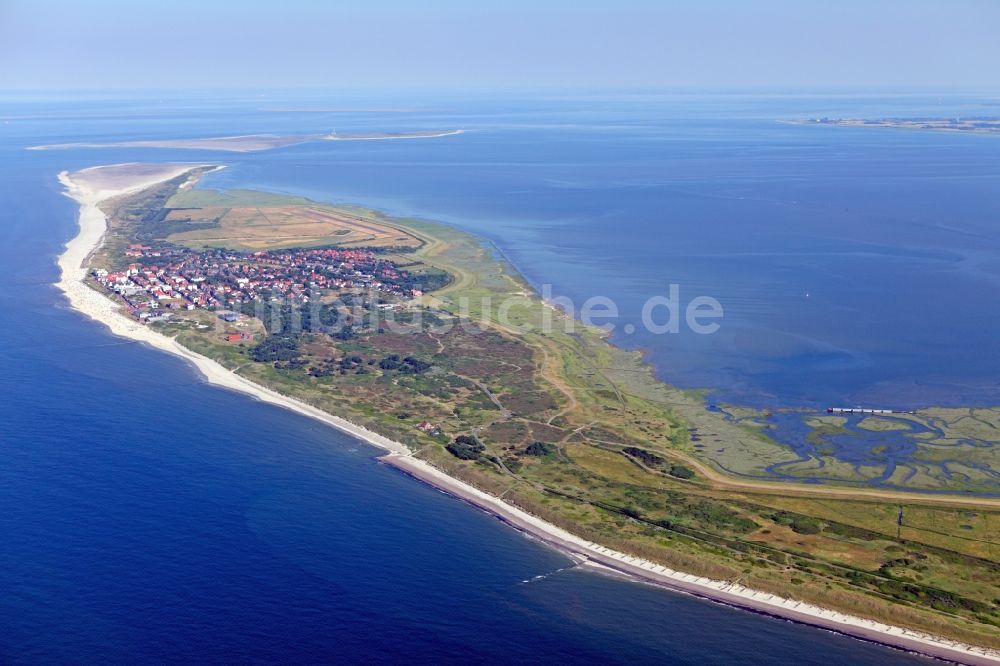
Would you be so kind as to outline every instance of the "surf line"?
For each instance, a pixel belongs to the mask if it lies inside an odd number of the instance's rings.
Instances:
[[[576,568],[578,564],[574,564],[569,566],[563,567],[544,574],[537,575],[531,578],[522,580],[517,584],[523,585],[541,581],[555,575],[568,570]]]

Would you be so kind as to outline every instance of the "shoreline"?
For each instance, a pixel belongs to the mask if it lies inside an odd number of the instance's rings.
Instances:
[[[531,536],[585,564],[611,570],[630,578],[737,608],[832,631],[885,646],[973,666],[1000,664],[1000,651],[970,645],[845,614],[722,581],[687,574],[589,542],[449,475],[419,459],[404,445],[348,421],[249,381],[214,361],[182,346],[175,340],[123,315],[121,306],[86,285],[86,261],[103,242],[108,220],[99,206],[105,200],[137,192],[206,164],[171,164],[144,178],[134,176],[116,189],[97,188],[79,176],[108,167],[92,167],[71,175],[65,171],[58,175],[68,197],[79,203],[79,231],[59,257],[60,279],[55,285],[65,294],[72,308],[108,327],[113,334],[147,344],[162,351],[182,357],[195,367],[208,383],[233,390],[310,417],[387,452],[376,459],[408,475],[491,514],[521,532]]]
[[[350,134],[339,136],[335,134],[281,135],[265,134],[254,134],[186,139],[163,139],[141,140],[101,143],[89,143],[83,142],[29,146],[25,150],[36,151],[63,150],[82,148],[119,148],[123,147],[144,148],[162,148],[186,150],[208,150],[243,153],[257,152],[321,141],[357,141],[437,138],[467,133],[466,129],[455,129],[429,132]]]
[[[351,134],[340,136],[334,134],[326,137],[321,140],[336,141],[356,141],[379,140],[390,140],[413,139],[436,138],[457,135],[466,133],[469,130],[461,129],[424,133],[410,133],[388,134],[368,136],[362,135],[352,136]]]
[[[819,126],[845,128],[861,128],[902,130],[970,135],[995,135],[1000,134],[1000,125],[987,128],[966,127],[930,126],[917,125],[917,121],[905,122],[895,122],[891,120],[868,122],[863,119],[843,119],[824,122],[808,119],[778,119],[777,123],[781,124],[805,126]]]

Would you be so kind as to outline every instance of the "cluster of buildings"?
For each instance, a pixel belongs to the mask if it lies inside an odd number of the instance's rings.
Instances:
[[[436,436],[442,433],[441,429],[437,426],[430,422],[425,420],[420,422],[416,426],[417,429],[425,433]]]
[[[180,248],[159,249],[134,243],[126,248],[125,255],[138,260],[121,271],[94,270],[94,276],[101,285],[122,297],[136,315],[144,319],[157,316],[162,309],[236,308],[243,303],[279,299],[294,303],[307,303],[312,290],[363,288],[372,289],[408,300],[420,296],[422,292],[414,287],[412,276],[369,251],[340,249],[308,249],[250,252],[223,249],[196,251]]]

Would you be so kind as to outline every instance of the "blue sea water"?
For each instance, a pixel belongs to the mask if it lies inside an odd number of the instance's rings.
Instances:
[[[362,129],[390,122],[395,127],[469,127],[473,133],[436,140],[309,144],[229,161],[235,166],[208,179],[206,187],[249,186],[377,206],[395,213],[428,217],[471,229],[494,240],[536,287],[553,284],[553,293],[570,297],[578,308],[594,294],[612,297],[621,313],[613,340],[626,347],[645,349],[665,380],[685,386],[711,388],[719,401],[773,407],[814,407],[861,404],[900,408],[934,405],[1000,404],[1000,343],[994,333],[999,311],[995,301],[1000,278],[1000,237],[995,233],[1000,211],[1000,137],[790,125],[775,122],[783,118],[856,116],[987,115],[997,110],[982,100],[901,98],[665,98],[552,100],[508,109],[469,103],[449,114],[357,121]],[[718,299],[726,314],[716,335],[645,333],[639,314],[648,298],[667,295],[670,283],[679,285],[682,305],[703,294]],[[311,129],[351,128],[343,117],[309,118]]]
[[[355,662],[468,663],[573,661],[623,663],[911,663],[913,657],[835,635],[575,569],[563,557],[459,502],[374,462],[374,450],[302,417],[206,385],[180,360],[119,339],[67,308],[54,286],[56,254],[75,231],[75,205],[60,195],[57,172],[122,161],[218,160],[230,167],[207,178],[206,187],[258,187],[444,220],[490,237],[532,282],[580,300],[597,293],[615,297],[626,321],[636,321],[636,306],[674,281],[687,294],[715,295],[727,310],[719,335],[618,336],[620,343],[647,349],[663,377],[686,386],[713,386],[726,399],[774,406],[890,398],[898,404],[996,403],[995,285],[1000,273],[997,249],[996,138],[779,125],[776,117],[985,114],[981,99],[632,96],[621,97],[349,100],[290,98],[45,100],[6,98],[0,106],[0,293],[3,398],[0,411],[0,663],[178,662]],[[449,128],[457,125],[474,132],[433,140],[321,143],[250,154],[138,149],[23,150],[35,144],[275,132]]]

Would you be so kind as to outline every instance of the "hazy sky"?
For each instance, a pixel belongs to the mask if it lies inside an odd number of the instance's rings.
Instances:
[[[1000,89],[1000,0],[538,0],[334,0],[228,1],[0,0],[0,90],[50,88],[100,88],[345,86],[384,87],[414,86],[499,88],[585,86],[774,89]]]

